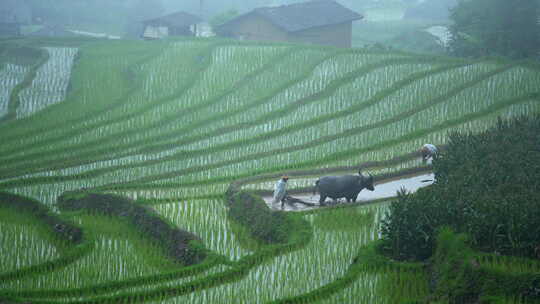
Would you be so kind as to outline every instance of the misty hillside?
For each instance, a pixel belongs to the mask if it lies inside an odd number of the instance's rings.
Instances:
[[[0,209],[0,244],[11,244],[1,250],[0,297],[18,303],[241,303],[292,302],[291,297],[318,298],[324,303],[345,303],[355,298],[364,303],[391,303],[398,298],[422,298],[429,292],[423,268],[411,267],[404,271],[384,265],[384,271],[372,272],[358,266],[357,249],[378,238],[378,223],[387,208],[386,203],[317,213],[269,213],[261,200],[247,200],[245,212],[253,212],[250,225],[269,225],[292,233],[281,243],[265,244],[250,238],[247,228],[230,220],[234,209],[224,201],[233,185],[241,185],[244,189],[270,192],[278,176],[290,174],[289,189],[311,189],[318,175],[356,173],[360,165],[378,181],[391,176],[430,171],[415,152],[426,142],[444,146],[450,131],[479,132],[493,126],[498,119],[540,112],[540,71],[537,66],[519,61],[469,60],[422,56],[402,52],[358,49],[342,49],[282,44],[237,42],[229,40],[195,38],[154,41],[55,39],[2,40],[0,62],[0,204],[20,203],[24,210]],[[207,257],[201,264],[179,266],[140,230],[141,226],[153,236],[175,238],[183,230]],[[83,210],[90,200],[105,210]],[[47,235],[53,231],[64,238],[60,241]],[[411,283],[404,288],[399,279]]]
[[[540,203],[538,175],[540,171],[540,1],[468,0],[0,0],[0,304],[235,303],[311,304],[386,303],[540,304]]]

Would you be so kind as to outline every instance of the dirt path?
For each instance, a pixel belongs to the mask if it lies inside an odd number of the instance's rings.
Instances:
[[[404,188],[410,192],[416,192],[419,188],[427,186],[432,184],[434,179],[434,174],[430,173],[411,177],[402,178],[397,180],[380,183],[375,185],[375,191],[362,190],[358,197],[357,202],[367,202],[380,199],[395,197],[398,190]],[[310,193],[303,193],[301,194],[294,194],[293,197],[309,203],[315,204],[317,206],[307,206],[303,204],[286,204],[284,210],[287,211],[305,211],[320,208],[319,203],[319,194],[313,195]],[[281,210],[280,203],[276,204],[272,204],[272,197],[268,196],[263,197],[269,208],[276,210]],[[332,204],[332,199],[327,198],[326,202],[331,206]],[[338,203],[342,204],[346,204],[345,200],[341,199]]]

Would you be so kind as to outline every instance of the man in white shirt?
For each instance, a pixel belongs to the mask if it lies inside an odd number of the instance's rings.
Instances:
[[[289,177],[285,175],[275,184],[273,198],[273,203],[275,204],[279,202],[281,202],[281,207],[283,210],[284,206],[284,203],[286,195],[286,191],[287,183]]]
[[[433,159],[433,158],[438,152],[438,150],[436,146],[432,144],[424,144],[420,151],[421,152],[423,161],[427,161],[429,158]]]

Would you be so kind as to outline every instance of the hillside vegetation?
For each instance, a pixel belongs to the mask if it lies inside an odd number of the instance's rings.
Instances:
[[[540,221],[540,201],[537,191],[540,160],[538,150],[540,142],[540,117],[536,115],[535,119],[522,118],[518,120],[506,121],[499,121],[495,127],[476,135],[455,133],[450,135],[448,147],[434,162],[434,169],[437,183],[431,187],[423,189],[414,195],[401,195],[399,200],[393,203],[390,209],[390,217],[384,221],[383,230],[384,237],[393,248],[395,259],[424,259],[430,256],[434,249],[435,232],[442,226],[448,226],[457,231],[469,234],[472,242],[477,248],[486,251],[509,255],[518,255],[533,258],[540,254],[540,232],[537,225]]]
[[[388,204],[382,204],[292,215],[262,215],[260,220],[272,222],[249,227],[249,220],[236,209],[234,217],[240,221],[231,221],[224,195],[234,181],[243,180],[243,189],[253,190],[271,189],[277,175],[291,174],[290,188],[310,188],[321,169],[328,173],[356,172],[362,163],[376,177],[412,170],[428,170],[413,153],[424,143],[446,144],[449,131],[482,132],[494,124],[498,117],[506,118],[539,112],[540,71],[528,62],[480,60],[470,61],[393,52],[353,49],[349,50],[281,44],[243,43],[224,40],[189,39],[161,41],[24,40],[16,43],[48,52],[48,59],[29,67],[20,67],[17,62],[0,64],[0,135],[0,190],[38,201],[67,221],[83,228],[83,243],[58,245],[47,226],[37,221],[31,225],[0,195],[0,246],[9,253],[1,256],[0,299],[37,303],[158,303],[294,303],[351,303],[395,303],[396,299],[420,299],[428,293],[427,279],[421,268],[374,270],[358,262],[359,249],[378,237],[378,223]],[[127,213],[97,213],[58,209],[57,198],[68,191],[76,197],[90,193],[113,194],[150,208],[167,223],[199,237],[207,257],[203,262],[187,267],[173,263],[158,245],[138,233]],[[270,243],[252,236],[267,235],[256,228],[271,225],[286,225]],[[258,196],[243,192],[226,200],[249,197],[255,211],[262,206]],[[17,108],[9,101],[18,99]],[[392,284],[404,280],[410,284]]]

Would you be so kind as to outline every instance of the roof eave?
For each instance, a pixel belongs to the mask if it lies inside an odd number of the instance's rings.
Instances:
[[[259,12],[258,9],[254,9],[247,13],[241,15],[223,24],[216,29],[219,30],[224,30],[226,31],[228,27],[232,26],[250,15],[256,15],[261,17],[276,27],[288,33],[295,33],[303,31],[314,28],[322,27],[350,22],[357,21],[365,18],[364,16],[356,13],[356,17],[350,18],[346,20],[334,23],[330,23],[317,26],[309,27],[296,30],[291,30],[284,27],[274,22],[266,15]]]
[[[357,21],[363,19],[364,17],[360,15],[358,18],[356,18],[348,20],[332,23],[329,23],[316,26],[308,27],[296,30],[290,30],[286,32],[290,33],[296,33],[312,29],[329,26],[347,23]]]

